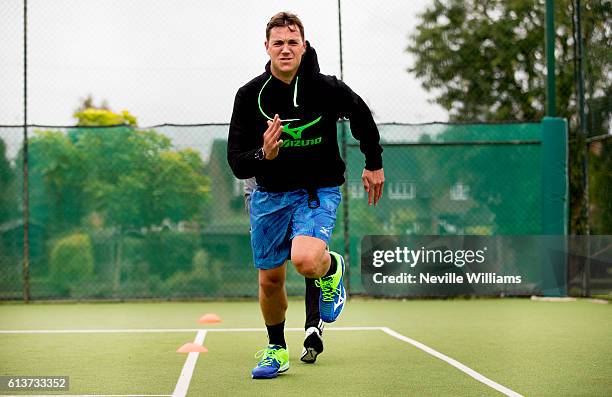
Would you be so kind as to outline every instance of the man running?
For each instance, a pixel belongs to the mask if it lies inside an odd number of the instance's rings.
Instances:
[[[366,157],[362,178],[369,204],[377,204],[382,195],[384,180],[379,134],[369,109],[362,99],[336,77],[321,75],[315,50],[305,41],[303,24],[296,15],[281,11],[267,23],[265,47],[270,59],[264,72],[239,89],[236,95],[228,138],[228,161],[235,176],[240,179],[256,177],[257,185],[250,198],[251,243],[255,267],[259,269],[259,302],[268,333],[269,345],[258,354],[262,358],[252,372],[252,378],[272,378],[289,369],[289,356],[284,336],[284,329],[287,298],[285,287],[286,261],[290,258],[299,274],[314,281],[320,289],[319,304],[320,317],[325,322],[334,322],[343,310],[346,297],[343,281],[345,266],[342,256],[327,249],[335,223],[337,209],[341,199],[339,186],[344,182],[345,165],[340,156],[337,139],[336,124],[339,118],[349,118],[353,136],[360,141],[360,148]]]

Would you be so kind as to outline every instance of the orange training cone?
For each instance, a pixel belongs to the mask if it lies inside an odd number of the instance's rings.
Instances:
[[[208,313],[204,315],[198,320],[198,323],[202,324],[207,323],[219,323],[223,321],[221,319],[217,314],[213,313]]]
[[[189,353],[194,352],[205,353],[209,350],[205,347],[195,343],[186,343],[177,350],[178,353]]]

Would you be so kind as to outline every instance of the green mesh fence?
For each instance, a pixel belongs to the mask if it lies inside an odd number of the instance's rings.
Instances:
[[[0,133],[0,299],[17,299],[22,297],[23,283],[22,272],[23,254],[23,229],[21,193],[22,187],[22,179],[17,177],[15,168],[22,165],[15,159],[17,153],[22,144],[21,136],[22,128],[1,128]]]
[[[589,219],[591,234],[598,235],[612,235],[612,135],[602,135],[590,141],[587,146],[588,160],[588,175]]]
[[[179,298],[257,296],[257,274],[252,265],[248,220],[243,204],[242,182],[234,178],[226,162],[226,124],[191,127],[164,126],[150,129],[119,128],[31,128],[29,149],[30,233],[30,291],[32,299],[80,299]],[[351,252],[351,293],[363,293],[359,271],[359,247],[363,234],[482,234],[538,234],[541,230],[540,124],[410,125],[384,124],[379,126],[384,147],[386,182],[383,200],[375,207],[368,207],[360,177],[364,162],[356,141],[348,141],[348,170],[349,229]],[[21,129],[4,130],[1,135],[6,144],[2,195],[0,299],[21,299],[23,288],[22,266],[23,226],[21,211],[22,168]],[[293,270],[289,271],[287,289],[290,295],[303,295],[304,279]],[[342,253],[344,247],[342,210],[339,217],[331,246]]]
[[[367,206],[367,199],[360,181],[363,159],[355,140],[349,144],[348,158],[349,170],[351,259],[351,293],[362,292],[359,258],[361,237],[368,234],[458,235],[463,234],[495,235],[541,234],[541,217],[540,124],[486,124],[452,125],[438,124],[407,126],[391,124],[379,126],[384,142],[385,198],[376,208]],[[343,237],[336,232],[336,239]]]

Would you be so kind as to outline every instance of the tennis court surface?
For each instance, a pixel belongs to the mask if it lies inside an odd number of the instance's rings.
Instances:
[[[324,332],[325,350],[314,365],[299,362],[303,333],[303,300],[290,299],[286,332],[291,362],[290,371],[272,380],[251,380],[249,371],[256,364],[255,353],[267,342],[257,302],[247,301],[213,302],[0,304],[0,375],[21,376],[69,376],[69,391],[25,392],[1,391],[2,395],[23,394],[153,396],[246,396],[306,393],[324,396],[407,396],[493,396],[497,395],[552,396],[603,396],[612,394],[612,305],[583,300],[564,302],[547,302],[519,299],[422,300],[380,300],[355,298],[349,302],[341,318]],[[209,352],[183,354],[175,351],[189,341],[202,344]],[[217,313],[223,321],[217,324],[199,324],[198,320],[204,313]]]

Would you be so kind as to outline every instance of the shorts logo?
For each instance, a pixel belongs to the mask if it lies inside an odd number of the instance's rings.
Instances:
[[[321,227],[320,230],[321,233],[328,237],[329,237],[329,229],[325,227]]]

